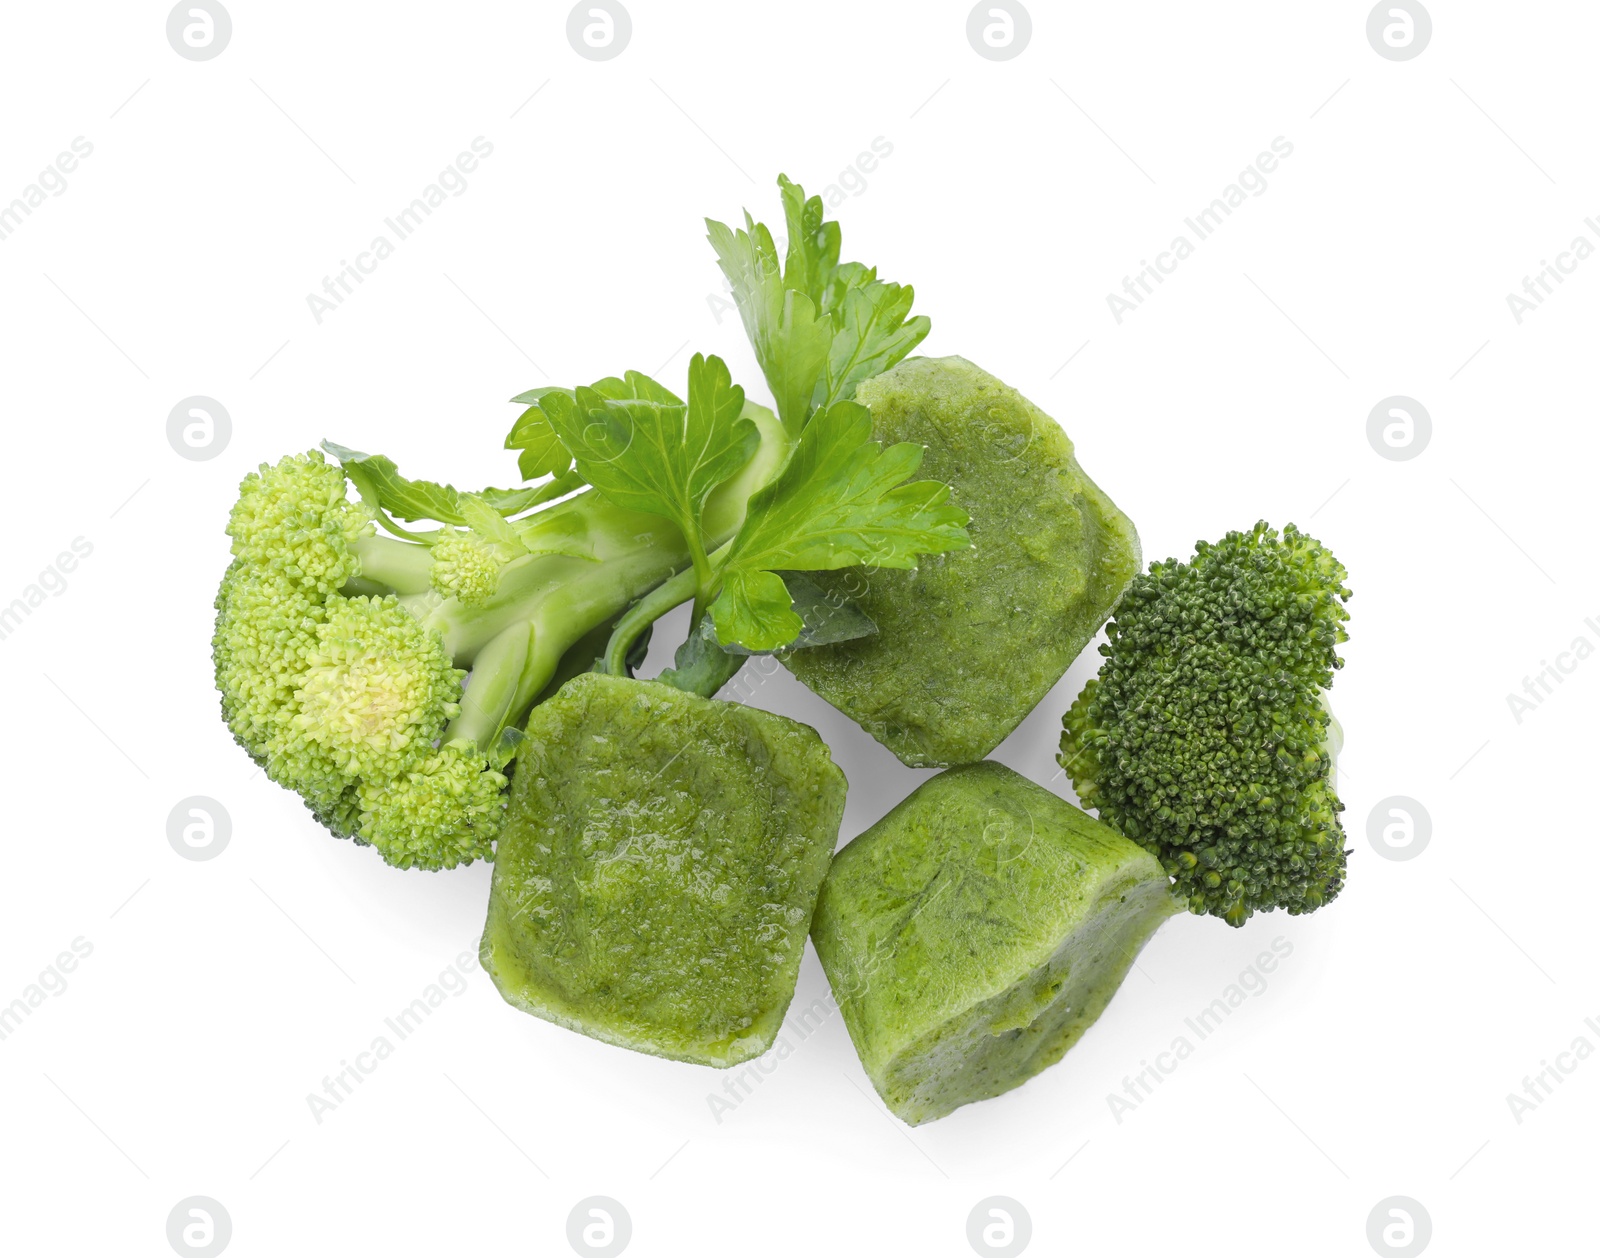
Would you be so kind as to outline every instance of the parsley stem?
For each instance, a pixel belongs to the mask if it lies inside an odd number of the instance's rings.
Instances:
[[[693,597],[698,582],[693,566],[684,569],[634,603],[617,623],[607,645],[602,671],[615,676],[628,676],[626,660],[632,646],[644,629],[673,609]]]
[[[627,676],[626,659],[634,643],[645,628],[693,597],[695,604],[690,623],[692,632],[698,625],[714,593],[721,561],[731,549],[731,540],[707,556],[700,550],[693,565],[679,572],[634,603],[617,623],[608,642],[601,671],[618,676]],[[699,571],[703,564],[704,575]]]
[[[694,603],[690,627],[697,626],[706,609],[716,577],[701,545],[692,543],[693,559],[693,570],[695,577]]]

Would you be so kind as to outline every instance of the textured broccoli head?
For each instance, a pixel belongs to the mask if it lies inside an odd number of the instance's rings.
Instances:
[[[1108,630],[1104,665],[1065,715],[1060,760],[1084,805],[1158,857],[1191,911],[1241,925],[1254,912],[1282,908],[1293,914],[1311,912],[1334,899],[1343,885],[1346,855],[1333,774],[1330,717],[1323,697],[1342,661],[1335,648],[1346,639],[1346,570],[1328,550],[1290,525],[1281,533],[1262,523],[1212,544],[1200,542],[1193,561],[1157,563],[1131,583]]]
[[[265,464],[244,478],[227,527],[233,556],[258,576],[278,575],[309,593],[327,598],[358,572],[359,565],[351,549],[357,539],[373,532],[371,516],[364,508],[348,499],[344,471],[327,463],[319,451],[286,457],[273,466]]]
[[[504,818],[506,777],[489,765],[473,746],[451,743],[423,755],[393,777],[364,779],[360,789],[361,837],[376,846],[389,864],[402,868],[447,868],[490,856]]]
[[[391,596],[336,599],[327,607],[314,644],[307,652],[292,724],[353,778],[389,778],[409,770],[419,757],[417,746],[433,747],[448,720],[457,715],[464,671],[453,667],[437,634],[426,629]]]
[[[474,746],[436,748],[448,721],[458,715],[464,672],[453,665],[437,632],[426,627],[393,597],[344,596],[340,589],[363,574],[356,546],[374,532],[370,512],[347,499],[345,474],[315,452],[266,465],[246,478],[228,524],[234,558],[218,591],[213,653],[224,718],[236,738],[274,781],[299,793],[320,821],[336,834],[374,845],[391,865],[444,869],[491,853],[506,780]]]
[[[233,558],[217,594],[213,655],[224,718],[234,736],[273,780],[299,792],[322,822],[342,837],[354,833],[356,821],[349,779],[330,758],[295,729],[296,698],[330,598],[359,569],[349,546],[372,527],[364,512],[346,499],[343,473],[316,453],[289,457],[245,477],[227,527]]]
[[[444,598],[456,598],[465,607],[474,608],[484,606],[498,592],[503,561],[490,544],[469,531],[446,530],[431,544],[432,560],[430,575],[432,587]]]

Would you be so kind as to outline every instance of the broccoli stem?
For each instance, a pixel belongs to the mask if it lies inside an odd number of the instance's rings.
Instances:
[[[699,577],[693,568],[687,568],[634,604],[618,622],[608,642],[601,671],[618,676],[628,676],[627,658],[634,643],[645,629],[665,614],[694,596],[699,583]]]
[[[426,593],[430,588],[431,550],[426,546],[379,535],[358,537],[349,547],[361,564],[358,580],[365,586],[381,585],[386,591],[401,595]]]
[[[443,742],[470,742],[481,753],[488,754],[516,709],[522,681],[534,644],[534,632],[531,625],[517,624],[498,635],[480,652],[460,702],[461,714],[447,727]]]
[[[626,661],[636,640],[645,629],[667,613],[692,598],[694,606],[690,620],[691,631],[697,630],[715,591],[716,577],[731,546],[731,540],[711,552],[704,566],[684,570],[652,591],[637,603],[619,620],[607,645],[603,671],[613,675],[628,676]]]
[[[566,650],[593,628],[612,619],[640,597],[674,576],[678,568],[693,575],[676,530],[647,523],[652,518],[617,511],[613,533],[602,548],[613,552],[603,563],[563,556],[536,556],[516,562],[503,580],[502,594],[487,608],[464,609],[454,600],[447,600],[420,619],[441,633],[447,651],[458,665],[473,669],[463,696],[461,714],[445,729],[445,741],[467,740],[487,751],[505,727],[518,723],[551,678]],[[632,538],[631,553],[616,553],[621,536]]]
[[[437,631],[455,665],[473,669],[461,701],[462,711],[445,730],[444,741],[469,741],[487,753],[506,727],[518,724],[554,674],[564,653],[594,628],[622,616],[607,650],[608,670],[626,672],[621,662],[645,626],[705,588],[706,577],[715,572],[715,552],[700,566],[679,528],[665,518],[618,508],[591,489],[541,513],[520,531],[530,550],[547,540],[560,543],[560,553],[534,553],[506,564],[494,599],[474,608],[413,589],[416,577],[409,558],[390,554],[389,545],[427,552],[426,548],[369,538],[376,561],[385,562],[384,575],[409,582],[403,604],[425,625]],[[702,530],[709,543],[725,550],[743,520],[748,498],[777,474],[793,445],[770,412],[754,407],[762,442],[743,470],[712,493],[702,514]]]

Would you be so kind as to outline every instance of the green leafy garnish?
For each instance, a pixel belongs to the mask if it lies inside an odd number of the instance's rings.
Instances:
[[[693,626],[685,640],[676,651],[673,666],[662,670],[655,680],[706,698],[712,698],[742,667],[748,657],[729,650],[718,643],[714,632],[709,632],[709,616],[703,616]]]
[[[512,489],[487,488],[478,492],[478,496],[503,517],[511,517],[564,496],[582,487],[584,482],[576,473],[568,472],[556,476],[550,480],[535,486]]]
[[[777,649],[784,652],[815,646],[829,645],[869,636],[878,632],[878,626],[855,601],[825,590],[803,572],[791,570],[778,573],[792,602],[792,610],[804,624],[797,637]],[[765,654],[736,643],[719,644],[720,649],[735,655]],[[702,636],[713,642],[717,641],[715,627],[708,616],[702,626]]]
[[[720,358],[695,354],[688,368],[688,403],[637,371],[568,393],[547,392],[537,403],[558,438],[574,458],[579,474],[619,507],[663,516],[677,525],[686,539],[702,582],[710,581],[710,571],[701,530],[701,516],[708,494],[740,469],[753,454],[760,438],[754,422],[741,416],[745,396]]]
[[[931,325],[925,316],[909,317],[913,288],[878,280],[876,270],[859,263],[839,263],[840,234],[837,222],[824,221],[821,197],[806,198],[802,187],[779,175],[788,239],[782,268],[770,230],[745,212],[745,229],[735,230],[708,218],[708,236],[731,287],[744,324],[784,424],[791,433],[798,433],[813,414],[852,397],[859,382],[893,367],[925,338]]]
[[[554,393],[567,393],[570,397],[571,391],[551,386],[527,391],[512,398],[511,402],[526,404],[527,408],[518,418],[505,440],[505,448],[520,450],[518,461],[519,471],[526,480],[548,475],[560,476],[572,469],[572,456],[554,432],[538,403],[544,396]]]
[[[779,572],[790,569],[815,572],[858,565],[895,569],[912,569],[918,556],[969,547],[966,511],[949,503],[949,487],[937,481],[905,483],[921,463],[922,448],[903,442],[884,450],[872,439],[869,411],[855,402],[838,402],[811,418],[790,461],[774,481],[752,496],[743,526],[717,564],[722,589],[710,609],[720,641],[756,651],[773,650],[793,642],[805,625]]]
[[[828,362],[812,403],[818,410],[854,397],[856,386],[864,380],[883,373],[905,358],[927,334],[930,324],[926,317],[908,318],[914,295],[912,287],[876,281],[874,270],[852,263],[839,268],[825,295],[824,308],[835,325]]]
[[[793,601],[793,610],[804,621],[802,631],[783,648],[785,652],[806,647],[831,644],[876,634],[877,626],[854,601],[831,594],[800,572],[790,571],[781,575]],[[751,655],[770,653],[753,651],[737,643],[727,644],[720,642],[709,613],[698,618],[683,644],[677,650],[673,666],[662,671],[656,680],[704,697],[712,697],[736,674]]]
[[[515,398],[530,405],[506,441],[522,449],[526,470],[571,469],[616,506],[673,520],[685,540],[694,568],[660,588],[621,620],[606,655],[609,670],[618,671],[628,635],[689,596],[694,602],[691,638],[666,680],[697,693],[738,669],[730,657],[843,640],[877,629],[859,610],[830,607],[820,589],[794,574],[860,565],[901,569],[913,567],[918,556],[968,547],[967,512],[949,503],[949,487],[936,482],[906,483],[920,465],[922,448],[905,442],[884,450],[873,440],[868,410],[850,399],[860,381],[893,366],[927,334],[928,319],[909,317],[912,289],[879,281],[873,268],[839,261],[839,226],[824,219],[821,201],[780,175],[788,233],[787,255],[781,269],[770,231],[746,217],[748,232],[707,223],[794,446],[778,475],[748,500],[744,521],[732,540],[714,551],[701,521],[707,496],[751,460],[761,433],[744,411],[745,399],[722,360],[696,354],[689,365],[687,402],[637,371],[572,389],[541,388]]]

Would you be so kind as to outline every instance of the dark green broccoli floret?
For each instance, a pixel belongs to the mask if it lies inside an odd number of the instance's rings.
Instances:
[[[1156,563],[1128,588],[1101,651],[1107,661],[1065,715],[1060,760],[1084,805],[1158,857],[1191,910],[1241,925],[1254,912],[1283,908],[1293,915],[1312,911],[1333,900],[1343,886],[1346,852],[1335,790],[1331,719],[1323,697],[1342,661],[1335,648],[1346,639],[1346,570],[1328,550],[1290,525],[1282,533],[1259,522],[1251,532],[1232,532],[1217,544],[1199,542],[1193,561]]]

